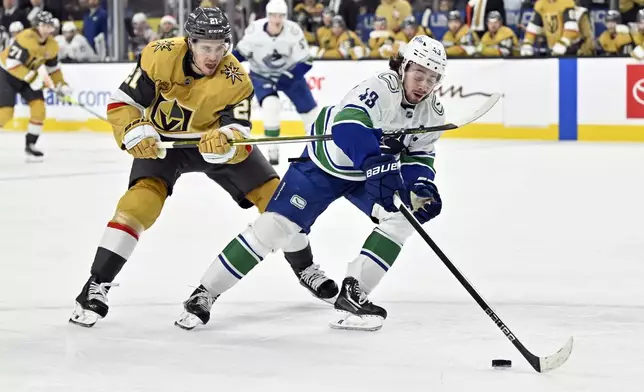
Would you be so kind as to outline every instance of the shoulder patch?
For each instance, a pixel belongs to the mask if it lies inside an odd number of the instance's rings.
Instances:
[[[398,78],[394,75],[390,73],[385,72],[380,74],[379,73],[378,78],[383,81],[384,81],[391,93],[396,93],[400,92],[400,84]]]
[[[444,114],[444,107],[443,107],[441,102],[440,102],[435,94],[432,96],[432,100],[431,105],[433,109],[438,115],[443,116]]]
[[[160,40],[152,43],[153,49],[154,47],[154,52],[161,51],[171,51],[173,48],[175,44],[172,40]]]
[[[233,61],[223,65],[223,69],[219,72],[224,75],[225,75],[226,79],[230,79],[233,86],[236,81],[242,82],[243,71],[240,71],[240,66],[236,65]]]

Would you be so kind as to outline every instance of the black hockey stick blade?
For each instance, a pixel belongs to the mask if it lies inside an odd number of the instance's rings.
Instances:
[[[453,123],[448,123],[441,125],[429,127],[421,127],[388,132],[383,132],[383,136],[395,136],[447,131],[457,129],[476,121],[494,107],[501,97],[501,94],[493,93],[486,101],[483,105],[469,116]],[[277,137],[252,138],[241,140],[234,140],[230,141],[230,145],[266,145],[279,144],[300,143],[332,139],[332,135],[328,134],[316,135]],[[168,141],[166,142],[158,142],[157,146],[161,148],[196,148],[199,142],[197,141]]]
[[[573,346],[573,337],[569,338],[568,342],[561,349],[551,356],[543,357],[536,356],[529,351],[483,298],[457,267],[448,258],[426,232],[418,221],[400,199],[398,195],[394,195],[394,203],[405,218],[413,227],[455,277],[507,338],[523,356],[527,361],[537,372],[544,373],[556,369],[562,365],[567,361],[571,354]]]

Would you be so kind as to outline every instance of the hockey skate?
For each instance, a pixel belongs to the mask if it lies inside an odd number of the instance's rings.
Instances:
[[[27,144],[25,148],[26,160],[28,162],[42,162],[44,158],[44,154],[40,151],[36,149],[35,148],[34,144]]]
[[[268,153],[269,163],[272,165],[278,165],[279,163],[279,147],[276,145],[270,145],[268,148]]]
[[[92,327],[98,320],[103,318],[107,315],[109,308],[107,304],[107,294],[110,288],[119,284],[114,283],[99,283],[93,275],[84,286],[81,292],[76,299],[76,307],[68,322],[85,327]]]
[[[308,290],[315,297],[328,303],[333,304],[339,290],[337,284],[331,279],[327,277],[317,264],[310,264],[307,268],[300,270],[292,269],[298,277],[300,284]]]
[[[185,311],[180,315],[179,319],[175,321],[175,325],[186,330],[191,330],[196,327],[199,323],[206,325],[210,318],[210,311],[214,302],[219,296],[212,296],[201,284],[183,304]]]
[[[339,329],[369,331],[376,331],[382,328],[383,322],[387,317],[387,313],[385,309],[370,302],[367,297],[366,293],[363,292],[358,281],[352,277],[346,277],[342,283],[342,287],[339,295],[334,305],[335,309],[342,314],[341,318],[335,321],[329,323],[330,328]]]

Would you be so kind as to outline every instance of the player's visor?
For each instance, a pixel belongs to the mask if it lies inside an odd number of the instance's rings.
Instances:
[[[227,54],[230,44],[222,40],[206,40],[200,39],[193,43],[192,48],[193,52],[198,55],[202,56],[217,57],[222,57]]]

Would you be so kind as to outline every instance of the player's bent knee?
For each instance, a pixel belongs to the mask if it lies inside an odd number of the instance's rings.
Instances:
[[[414,229],[400,212],[396,213],[392,213],[380,219],[378,227],[381,230],[393,240],[402,245],[413,233]]]
[[[10,121],[13,117],[13,113],[14,111],[13,107],[0,107],[0,127],[2,127]]]
[[[117,210],[113,219],[114,221],[125,224],[133,228],[139,232],[146,230],[152,226],[160,214],[167,196],[167,186],[164,181],[156,178],[145,178],[140,180],[128,190],[120,200],[117,206]]]
[[[278,178],[274,178],[252,190],[246,195],[246,199],[255,205],[262,214],[266,209],[266,207],[275,191],[279,185],[280,181]]]
[[[261,104],[264,126],[268,130],[272,130],[279,129],[280,125],[280,121],[279,116],[281,112],[281,103],[279,97],[275,95],[270,95],[265,97]]]
[[[46,112],[44,100],[36,99],[29,102],[30,112],[30,122],[38,124],[42,124],[44,121],[46,116]]]
[[[267,251],[271,251],[281,249],[289,244],[294,236],[295,236],[302,230],[299,226],[285,217],[279,214],[271,212],[267,212],[260,215],[256,221],[252,224],[251,229],[253,235]]]

